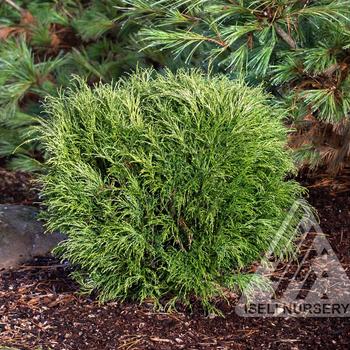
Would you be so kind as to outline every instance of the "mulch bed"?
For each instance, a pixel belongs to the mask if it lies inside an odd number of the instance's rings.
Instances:
[[[33,181],[33,177],[28,173],[17,171],[18,172],[9,171],[4,168],[0,166],[0,204],[12,204],[35,205],[39,202],[38,196],[38,192],[35,188]]]
[[[0,282],[0,346],[11,346],[18,349],[34,349],[81,350],[85,349],[94,350],[121,349],[125,350],[150,349],[350,349],[350,318],[247,318],[236,316],[234,309],[234,299],[230,305],[223,303],[218,304],[225,317],[205,316],[202,309],[195,304],[193,311],[183,310],[169,314],[154,311],[152,304],[120,303],[108,303],[100,306],[93,298],[78,296],[76,284],[68,277],[70,268],[53,259],[38,259],[29,266],[25,266],[15,271],[3,272]],[[310,192],[310,201],[318,210],[323,231],[328,234],[331,245],[349,275],[350,271],[350,186],[329,184],[323,179],[314,179],[307,182]]]

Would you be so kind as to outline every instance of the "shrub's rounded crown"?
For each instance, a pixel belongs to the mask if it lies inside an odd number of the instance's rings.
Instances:
[[[43,178],[43,194],[48,207],[48,229],[64,231],[70,238],[59,248],[61,255],[77,266],[76,278],[88,290],[97,289],[102,300],[132,296],[140,300],[150,296],[157,300],[165,295],[173,295],[172,301],[181,300],[188,301],[191,295],[199,297],[205,303],[228,287],[240,286],[240,272],[265,252],[293,202],[301,196],[302,189],[295,181],[284,178],[295,169],[286,145],[286,129],[282,126],[280,111],[274,111],[260,88],[250,88],[239,82],[233,82],[222,76],[209,77],[197,71],[157,74],[152,71],[141,71],[114,85],[98,85],[93,90],[80,81],[75,88],[56,98],[51,98],[47,104],[52,118],[42,128],[43,139],[49,155],[48,172]],[[289,240],[295,227],[295,223],[285,229],[276,248],[276,253],[281,253]]]

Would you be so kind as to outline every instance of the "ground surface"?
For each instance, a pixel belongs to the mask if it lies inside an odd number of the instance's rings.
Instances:
[[[156,349],[325,349],[350,349],[350,318],[332,318],[328,319],[304,318],[279,319],[273,318],[248,318],[238,317],[234,311],[234,303],[230,306],[225,304],[219,305],[225,317],[206,317],[198,306],[194,308],[193,313],[186,311],[170,314],[155,312],[150,304],[140,306],[133,303],[111,303],[101,306],[92,299],[78,296],[76,292],[77,287],[68,277],[68,267],[52,259],[42,259],[15,271],[3,273],[0,282],[0,345],[32,350],[37,348],[61,350]],[[317,180],[307,182],[310,192],[310,201],[318,210],[323,231],[329,235],[329,241],[349,275],[350,269],[350,191],[350,186]]]
[[[35,205],[38,201],[38,194],[32,182],[33,180],[32,176],[27,173],[19,172],[12,172],[5,169],[0,165],[0,204],[14,204]]]

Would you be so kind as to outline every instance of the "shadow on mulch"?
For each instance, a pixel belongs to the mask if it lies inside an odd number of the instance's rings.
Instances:
[[[134,303],[108,303],[100,306],[92,299],[76,295],[77,287],[68,276],[68,268],[53,259],[33,261],[33,266],[25,266],[15,271],[3,273],[0,282],[0,345],[12,346],[18,349],[34,349],[40,345],[42,349],[63,350],[98,350],[175,349],[337,349],[350,349],[350,318],[291,318],[287,319],[265,318],[244,318],[236,315],[234,309],[234,300],[231,305],[223,304],[219,306],[226,317],[206,317],[200,308],[195,307],[193,313],[183,312],[168,314],[154,311],[151,304],[138,305]],[[348,273],[350,272],[350,202],[349,191],[345,190],[337,192],[331,187],[320,186],[317,180],[309,180],[310,201],[318,210],[322,227],[339,259]]]

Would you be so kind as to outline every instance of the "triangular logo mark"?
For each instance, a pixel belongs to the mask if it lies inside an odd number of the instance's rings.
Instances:
[[[326,236],[321,229],[312,213],[306,211],[300,227],[304,233],[299,241],[298,250],[303,253],[301,261],[292,261],[287,264],[277,260],[271,261],[271,257],[281,235],[278,231],[275,239],[271,244],[270,250],[261,261],[252,279],[252,283],[248,285],[249,295],[242,295],[236,307],[236,313],[241,316],[250,317],[293,317],[298,316],[307,317],[350,317],[350,281],[345,271],[333,250]],[[267,291],[263,291],[257,287],[256,279],[268,280],[271,288]],[[297,209],[298,202],[295,203],[286,219],[290,221]],[[289,223],[283,222],[281,230]],[[280,265],[284,266],[283,270],[276,268]]]

